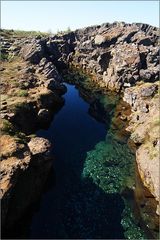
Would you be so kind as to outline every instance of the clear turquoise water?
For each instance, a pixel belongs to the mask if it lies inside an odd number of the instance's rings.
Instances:
[[[77,90],[73,85],[66,84],[68,91],[64,96],[65,100],[65,104],[61,110],[56,114],[50,126],[47,130],[41,130],[37,132],[38,136],[46,137],[52,142],[53,148],[52,152],[54,156],[53,165],[43,192],[41,198],[29,208],[27,212],[17,224],[13,228],[3,234],[3,238],[16,239],[102,239],[147,239],[144,232],[141,228],[139,220],[135,218],[133,206],[134,204],[133,189],[135,182],[134,156],[130,151],[126,144],[118,141],[115,134],[112,130],[111,118],[118,100],[117,96],[105,95],[98,91],[94,87],[90,89],[88,83],[84,82],[87,86],[79,86]],[[123,190],[129,190],[128,195],[122,194]]]
[[[65,100],[65,105],[55,117],[48,130],[39,130],[38,135],[48,138],[53,144],[53,153],[55,157],[53,170],[51,172],[46,192],[42,196],[39,206],[33,215],[29,229],[29,238],[82,238],[87,239],[96,238],[117,239],[124,238],[121,223],[121,216],[124,206],[123,202],[119,194],[107,194],[90,180],[82,178],[82,174],[86,157],[86,153],[94,148],[97,143],[105,139],[107,127],[100,122],[97,122],[88,112],[89,108],[89,104],[80,97],[79,92],[73,85],[66,84],[68,91],[64,96]]]

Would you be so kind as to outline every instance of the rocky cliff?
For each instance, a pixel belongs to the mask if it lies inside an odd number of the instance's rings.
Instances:
[[[54,113],[60,109],[64,103],[62,96],[65,92],[66,88],[62,83],[62,78],[53,63],[44,58],[41,60],[39,65],[35,65],[22,59],[19,54],[21,47],[24,47],[26,42],[30,42],[32,38],[18,38],[16,34],[12,31],[1,31],[2,38],[1,63],[1,119],[0,123],[1,127],[1,136],[0,140],[1,154],[1,189],[2,211],[2,227],[6,230],[12,226],[25,212],[31,203],[33,203],[40,195],[52,164],[53,156],[51,156],[51,145],[47,139],[39,138],[31,134],[42,127],[47,127],[53,117]]]
[[[63,105],[63,100],[61,96],[66,90],[62,83],[63,79],[59,73],[65,71],[70,68],[74,68],[82,70],[91,77],[94,82],[102,88],[123,94],[123,98],[131,107],[131,112],[129,125],[127,129],[131,134],[131,138],[136,152],[136,160],[140,176],[143,183],[150,195],[149,198],[156,200],[156,214],[159,214],[158,201],[159,203],[159,155],[158,150],[159,140],[159,117],[158,110],[159,106],[158,95],[159,57],[158,36],[158,29],[149,25],[140,23],[128,24],[121,22],[110,24],[108,23],[77,30],[73,32],[47,37],[38,36],[34,38],[32,37],[16,38],[13,31],[8,37],[2,30],[2,53],[10,61],[3,61],[1,69],[2,77],[2,127],[4,134],[3,138],[9,139],[9,135],[17,130],[23,133],[28,134],[32,133],[36,127],[42,124],[46,124],[47,120],[51,117],[51,109],[55,111],[59,105]],[[25,150],[28,154],[23,159],[21,164],[29,167],[32,157],[30,150]],[[13,157],[10,154],[1,159],[6,166],[6,159]],[[20,167],[14,168],[14,163],[11,171],[16,172],[20,168],[24,171],[25,167]],[[147,207],[148,202],[146,194],[143,205]],[[2,174],[2,182],[6,175]],[[7,186],[5,192],[10,190]],[[7,180],[9,185],[11,180]],[[24,146],[28,149],[27,145]]]
[[[131,134],[130,140],[134,143],[134,149],[136,156],[136,161],[140,178],[142,182],[141,188],[138,183],[135,192],[140,213],[145,223],[151,229],[158,229],[158,223],[160,192],[159,175],[159,132],[160,128],[159,115],[159,64],[158,29],[146,24],[132,24],[118,23],[108,24],[109,23],[99,26],[95,26],[75,31],[75,38],[76,42],[75,51],[69,55],[69,62],[71,67],[75,67],[81,69],[92,77],[97,84],[105,89],[122,93],[124,101],[130,104],[131,108],[131,115],[126,117],[129,121],[129,125],[126,130]]]
[[[95,80],[106,87],[111,90],[119,91],[128,87],[134,86],[138,81],[153,82],[158,80],[158,41],[158,29],[144,24],[135,24],[115,23],[113,24],[105,24],[80,30],[77,30],[75,34],[77,43],[75,49],[74,60],[74,64],[80,66],[88,72],[94,75],[96,72]]]

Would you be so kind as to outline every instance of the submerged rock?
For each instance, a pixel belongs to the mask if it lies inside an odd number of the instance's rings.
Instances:
[[[147,237],[144,231],[143,231],[139,225],[139,219],[136,219],[133,213],[133,206],[128,201],[124,199],[125,207],[122,214],[122,218],[121,223],[124,229],[124,235],[126,239],[140,239],[144,240],[148,238]]]
[[[123,191],[127,187],[134,188],[134,156],[126,146],[119,143],[112,139],[112,135],[108,134],[105,142],[100,142],[95,146],[95,150],[88,152],[83,171],[83,177],[87,177],[92,179],[94,183],[98,185],[101,188],[107,193],[119,193]]]

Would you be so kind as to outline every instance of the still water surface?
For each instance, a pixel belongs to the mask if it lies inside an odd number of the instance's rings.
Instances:
[[[38,132],[38,136],[46,137],[53,143],[53,152],[55,157],[54,162],[54,168],[50,175],[49,184],[49,188],[44,194],[41,200],[40,205],[36,212],[33,215],[30,227],[30,238],[86,238],[105,238],[116,239],[123,238],[123,231],[120,222],[123,203],[119,195],[108,195],[106,194],[89,180],[84,180],[81,176],[83,169],[83,165],[88,151],[94,148],[95,144],[104,139],[106,135],[106,125],[96,121],[88,112],[89,104],[80,97],[79,92],[73,85],[66,84],[68,91],[64,96],[65,100],[65,105],[55,117],[48,130],[41,130]]]

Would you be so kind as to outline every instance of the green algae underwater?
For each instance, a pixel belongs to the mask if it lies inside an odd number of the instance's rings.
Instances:
[[[73,83],[79,87],[81,86],[90,93],[88,94],[97,99],[101,106],[103,106],[104,112],[108,114],[111,120],[110,126],[107,132],[106,139],[97,143],[92,151],[87,152],[87,156],[85,160],[82,175],[83,180],[89,179],[90,180],[107,194],[120,194],[124,202],[124,209],[122,213],[121,224],[124,230],[125,239],[147,239],[147,236],[142,228],[140,227],[139,220],[137,220],[134,214],[133,203],[133,193],[130,197],[130,192],[133,192],[135,185],[135,170],[136,172],[135,163],[135,158],[134,154],[128,146],[127,141],[130,135],[124,136],[124,133],[122,138],[117,138],[116,133],[121,131],[122,126],[119,125],[119,129],[114,130],[112,122],[115,121],[115,111],[117,104],[119,104],[121,100],[121,97],[114,93],[106,92],[102,89],[96,86],[94,82],[82,72],[71,72],[66,80],[73,79]],[[126,122],[123,128],[128,124]],[[123,194],[124,192],[128,192],[127,194]]]
[[[131,190],[134,186],[134,157],[129,148],[125,144],[123,145],[114,140],[111,134],[109,133],[106,138],[106,141],[99,142],[95,147],[95,149],[87,153],[87,157],[85,161],[82,178],[90,178],[100,188],[107,194],[117,193],[120,194],[127,188]],[[146,239],[145,233],[142,229],[136,225],[139,225],[134,216],[130,202],[123,196],[125,207],[122,214],[122,218],[121,223],[124,229],[124,235],[126,239]]]

